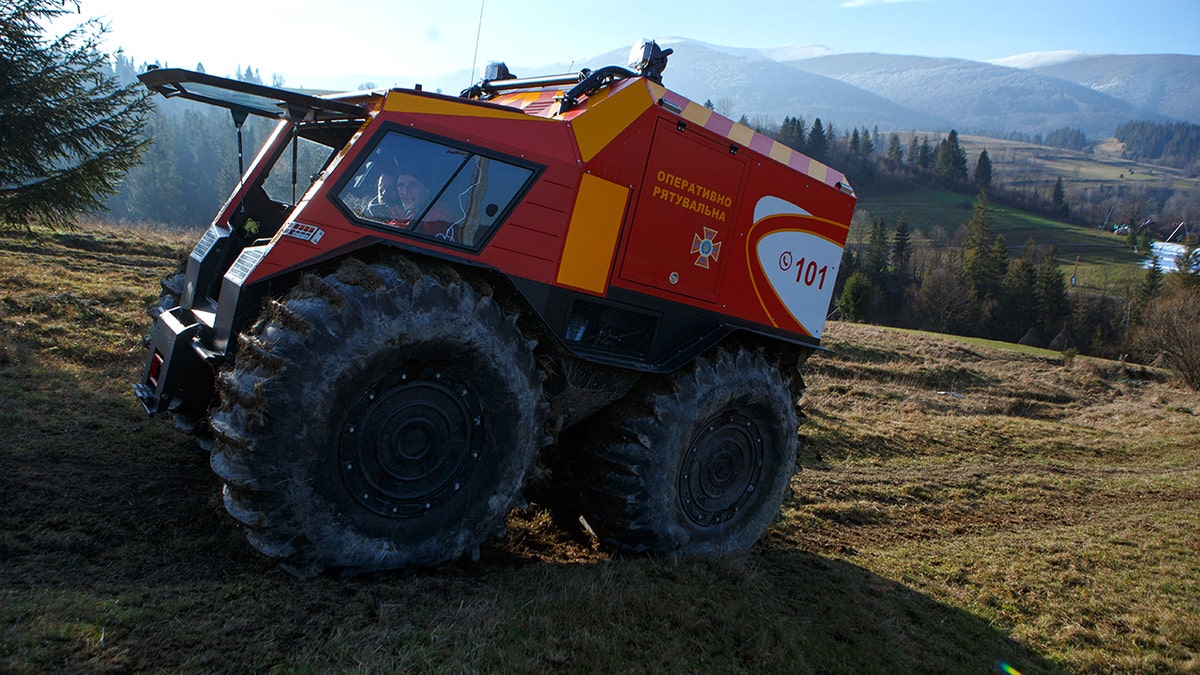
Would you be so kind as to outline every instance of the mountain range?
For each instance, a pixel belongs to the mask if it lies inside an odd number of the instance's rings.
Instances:
[[[820,119],[839,128],[864,127],[897,130],[959,131],[963,133],[1007,133],[1042,134],[1065,127],[1082,130],[1090,139],[1112,136],[1117,125],[1132,120],[1200,122],[1200,56],[1171,54],[1107,55],[1072,52],[1040,52],[984,62],[961,59],[873,53],[841,53],[815,44],[769,49],[723,47],[686,38],[661,38],[658,44],[674,49],[663,77],[665,85],[696,101],[712,101],[734,118],[765,119],[778,123],[786,116]],[[522,76],[625,64],[628,46],[595,56],[582,63],[511,68]],[[445,79],[447,92],[463,88],[465,73],[460,80]]]

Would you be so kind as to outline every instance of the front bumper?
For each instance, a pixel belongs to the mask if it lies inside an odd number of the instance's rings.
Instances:
[[[211,392],[214,369],[210,362],[213,357],[196,339],[202,326],[191,311],[176,307],[160,313],[152,329],[148,357],[139,382],[133,385],[134,394],[149,415],[176,409],[189,402],[194,402],[206,405]]]

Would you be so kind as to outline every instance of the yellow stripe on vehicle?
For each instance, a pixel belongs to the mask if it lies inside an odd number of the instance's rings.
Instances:
[[[589,161],[620,134],[654,103],[646,86],[626,86],[614,91],[613,86],[590,97],[586,103],[587,109],[572,119],[571,125],[579,147],[582,161]]]
[[[520,111],[492,106],[467,104],[461,100],[451,100],[393,91],[389,93],[383,105],[383,111],[443,115],[451,115],[459,117],[473,117],[543,121],[550,121],[545,119],[528,115]]]
[[[612,265],[614,253],[629,194],[627,187],[584,173],[571,219],[557,277],[558,284],[572,287],[600,294],[605,292]]]

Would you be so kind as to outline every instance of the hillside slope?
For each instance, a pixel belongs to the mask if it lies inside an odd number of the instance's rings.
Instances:
[[[649,559],[611,556],[537,506],[512,514],[508,538],[485,547],[481,560],[418,573],[298,582],[252,552],[224,508],[207,456],[165,418],[146,419],[129,388],[141,366],[146,305],[158,295],[158,282],[193,245],[195,237],[91,225],[77,232],[0,233],[0,629],[0,670],[7,672],[168,670],[449,671],[993,672],[1000,662],[1021,672],[1188,671],[1200,664],[1200,572],[1195,563],[1195,533],[1200,525],[1200,394],[1178,388],[1159,371],[964,340],[834,322],[806,372],[802,464],[778,523],[752,554],[723,559]]]

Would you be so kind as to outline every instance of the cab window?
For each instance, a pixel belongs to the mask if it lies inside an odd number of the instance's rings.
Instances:
[[[509,159],[482,154],[472,149],[451,145],[393,130],[385,132],[338,193],[335,199],[355,218],[373,225],[397,229],[419,236],[478,250],[508,213],[534,176],[534,170]]]

